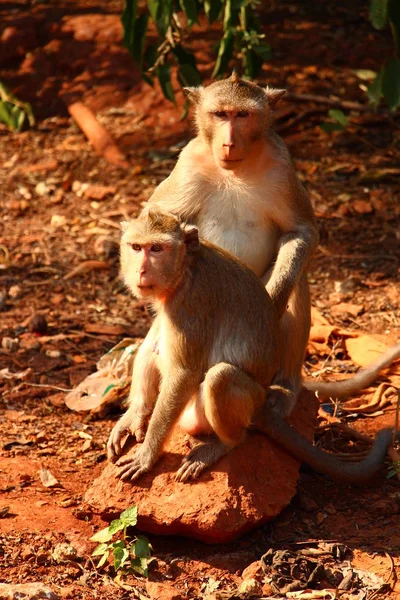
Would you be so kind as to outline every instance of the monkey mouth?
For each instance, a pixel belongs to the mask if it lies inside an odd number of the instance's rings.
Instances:
[[[143,285],[138,285],[136,286],[138,290],[146,292],[147,291],[152,291],[154,286],[152,285],[145,285],[141,284]]]
[[[226,159],[222,158],[220,161],[223,168],[231,169],[234,168],[239,165],[243,162],[243,159]]]

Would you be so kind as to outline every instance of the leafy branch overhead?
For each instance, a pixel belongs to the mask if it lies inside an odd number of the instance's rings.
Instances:
[[[371,103],[377,106],[382,98],[383,98],[391,110],[396,110],[400,105],[400,0],[370,0],[370,10],[369,14],[372,25],[378,30],[383,30],[389,23],[394,43],[394,56],[385,61],[372,83],[369,85],[367,93]]]
[[[226,72],[232,59],[241,62],[244,76],[254,78],[260,73],[263,62],[271,58],[271,48],[265,41],[261,30],[261,26],[254,9],[259,2],[252,0],[149,0],[143,10],[138,11],[138,0],[126,0],[122,18],[124,33],[124,43],[141,69],[143,78],[152,85],[155,78],[159,80],[164,96],[171,101],[176,102],[171,79],[171,66],[176,64],[178,80],[182,87],[201,85],[201,78],[197,66],[195,55],[191,52],[187,42],[193,26],[205,19],[210,25],[220,19],[223,25],[222,37],[218,43],[216,63],[212,74],[213,78],[221,76]]]

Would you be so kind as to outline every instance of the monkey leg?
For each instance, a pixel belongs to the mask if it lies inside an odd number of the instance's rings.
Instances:
[[[193,421],[189,421],[190,413],[187,413],[186,431],[193,435],[207,434],[212,430],[215,434],[207,437],[206,441],[195,447],[184,459],[181,466],[176,475],[177,480],[182,481],[198,478],[202,471],[213,464],[243,440],[247,429],[251,423],[255,412],[265,401],[267,391],[248,375],[233,365],[226,363],[219,363],[208,371],[202,386],[202,392],[192,408]]]
[[[129,397],[129,406],[126,412],[115,425],[110,435],[107,446],[108,457],[113,463],[120,456],[124,443],[129,436],[134,436],[138,442],[143,441],[146,431],[147,421],[153,410],[158,396],[160,380],[160,376],[154,346],[156,342],[158,333],[158,327],[154,327],[154,324],[138,351],[134,362],[131,387]]]
[[[289,415],[294,407],[302,384],[301,372],[311,324],[311,308],[308,284],[305,276],[303,276],[294,290],[288,304],[288,308],[280,321],[280,337],[282,350],[280,367],[273,381],[273,386],[268,391],[267,404],[274,412],[283,417]]]

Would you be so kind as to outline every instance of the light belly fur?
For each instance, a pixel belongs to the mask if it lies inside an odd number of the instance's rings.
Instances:
[[[258,211],[237,211],[232,205],[225,215],[219,217],[207,211],[202,212],[198,217],[197,224],[200,233],[200,237],[229,252],[244,262],[260,278],[270,266],[276,254],[277,240],[277,232],[275,227]],[[226,214],[230,215],[226,219]]]

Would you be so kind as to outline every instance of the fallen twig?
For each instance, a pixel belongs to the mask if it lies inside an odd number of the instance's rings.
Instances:
[[[64,388],[57,386],[56,386],[49,384],[38,384],[27,382],[21,382],[21,384],[19,384],[19,388],[21,386],[27,386],[39,388],[53,389],[54,390],[68,393],[72,391],[71,389]]]
[[[66,275],[62,278],[65,280],[69,280],[79,274],[94,270],[105,270],[110,268],[110,264],[105,261],[92,260],[88,260],[81,263]]]
[[[130,165],[125,156],[105,128],[97,120],[92,111],[81,102],[75,102],[68,105],[68,111],[74,120],[89,140],[96,152],[104,157],[111,164],[128,169]]]

